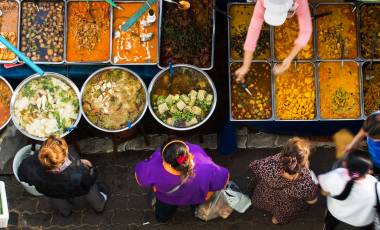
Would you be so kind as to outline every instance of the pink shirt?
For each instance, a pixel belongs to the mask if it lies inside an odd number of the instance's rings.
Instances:
[[[307,44],[312,34],[312,21],[309,7],[308,0],[295,0],[298,4],[298,9],[297,7],[296,13],[298,18],[299,28],[299,33],[298,37],[295,41],[295,44],[305,47]],[[244,46],[244,50],[249,51],[255,51],[257,43],[264,20],[264,15],[265,9],[263,0],[257,0],[254,10],[250,25],[248,29],[247,37]]]

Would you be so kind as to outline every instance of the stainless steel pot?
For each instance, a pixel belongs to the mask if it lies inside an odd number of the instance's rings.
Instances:
[[[105,129],[97,126],[91,122],[83,110],[82,111],[83,116],[87,121],[90,124],[95,128],[102,131],[112,133],[122,132],[131,128],[135,125],[141,120],[145,113],[147,109],[149,102],[148,92],[145,84],[141,78],[134,72],[126,68],[113,66],[102,68],[89,75],[91,76],[85,81],[85,82],[82,87],[81,92],[81,97],[80,101],[81,107],[83,102],[83,97],[84,91],[87,85],[92,78],[100,73],[105,71],[116,70],[120,70],[125,71],[131,74],[140,81],[141,84],[144,90],[146,100],[143,112],[140,114],[139,118],[130,125],[123,128],[122,129],[114,130]]]
[[[13,95],[13,89],[12,87],[6,79],[1,76],[0,77],[0,81],[6,82],[4,83],[8,86],[12,93]],[[0,130],[1,130],[6,127],[9,122],[10,122],[11,118],[11,117],[10,115],[6,122],[2,125],[0,123]]]
[[[214,84],[208,74],[199,68],[191,65],[185,64],[180,64],[176,65],[173,65],[173,69],[180,68],[186,68],[191,69],[200,73],[206,78],[212,90],[213,97],[214,97],[212,106],[210,111],[208,115],[200,122],[193,126],[182,128],[171,126],[162,121],[156,114],[153,109],[153,107],[151,101],[149,103],[149,109],[154,118],[162,125],[170,129],[180,131],[186,131],[194,129],[202,125],[210,118],[214,111],[216,107],[217,101],[217,93]],[[150,97],[156,82],[158,79],[166,74],[169,70],[169,68],[166,68],[159,72],[158,72],[151,82],[148,89]]]
[[[76,85],[68,78],[58,73],[50,72],[45,72],[44,76],[40,76],[39,74],[34,74],[25,79],[18,85],[13,94],[11,101],[11,114],[12,120],[18,130],[25,135],[30,138],[39,141],[43,141],[47,139],[49,137],[38,137],[28,133],[27,131],[20,126],[17,119],[15,115],[14,106],[16,99],[17,96],[22,88],[29,82],[35,79],[42,78],[46,76],[50,76],[58,79],[64,82],[73,89],[79,101],[80,95],[80,93]],[[75,122],[72,127],[72,128],[76,127],[80,120],[81,115],[81,111],[82,109],[80,104],[79,106],[79,110],[77,118]],[[72,130],[71,128],[66,131],[62,133],[60,137],[63,137],[69,134],[73,129]]]

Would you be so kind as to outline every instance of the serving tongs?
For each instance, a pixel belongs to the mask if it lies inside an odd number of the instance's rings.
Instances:
[[[247,94],[249,94],[253,99],[254,97],[252,93],[251,93],[247,85],[247,84],[242,83],[241,86]]]
[[[190,7],[190,3],[188,2],[189,1],[181,0],[178,2],[174,0],[164,0],[164,1],[169,3],[176,4],[178,8],[178,9],[183,10],[188,10]]]
[[[340,33],[339,35],[339,37],[338,41],[340,41],[341,47],[340,45],[340,49],[341,65],[342,70],[344,66],[344,62],[343,58],[344,60],[345,45],[345,41],[342,37]]]

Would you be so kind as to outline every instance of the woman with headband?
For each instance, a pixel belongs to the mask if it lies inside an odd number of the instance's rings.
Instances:
[[[369,174],[372,167],[372,163],[368,158],[368,154],[356,151],[351,153],[343,163],[343,167],[333,170],[318,177],[322,191],[322,195],[327,196],[327,213],[325,217],[325,230],[333,230],[342,222],[363,230],[372,230],[376,211],[375,207],[377,204],[376,200],[379,189],[378,187],[376,178]]]
[[[305,140],[298,138],[293,138],[289,140],[280,153],[263,159],[254,161],[249,165],[251,174],[253,189],[252,202],[254,207],[264,210],[272,215],[272,224],[278,224],[286,223],[291,220],[307,209],[309,205],[316,203],[318,187],[313,181],[309,167],[310,144]]]
[[[156,150],[150,158],[139,163],[135,169],[135,176],[138,184],[143,187],[152,188],[155,194],[155,198],[153,204],[157,221],[162,222],[168,221],[175,213],[178,206],[191,206],[194,211],[197,204],[202,204],[212,196],[213,192],[223,189],[229,180],[229,173],[227,169],[217,165],[212,160],[201,147],[181,140],[171,140],[166,143],[160,148]]]

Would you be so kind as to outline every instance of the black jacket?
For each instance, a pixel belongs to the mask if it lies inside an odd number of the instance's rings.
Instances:
[[[90,169],[86,166],[82,164],[79,158],[69,154],[69,159],[73,162],[62,173],[53,173],[43,168],[38,159],[38,153],[35,154],[30,156],[23,160],[18,170],[18,175],[20,180],[29,184],[30,185],[34,185],[37,191],[48,197],[66,199],[86,195],[89,191],[91,187],[96,181],[97,176],[94,169]]]

